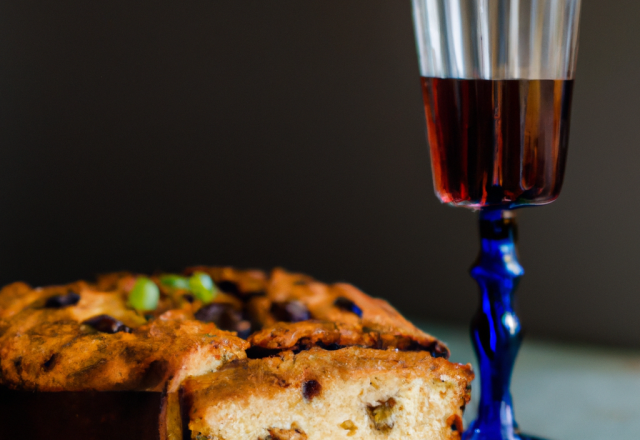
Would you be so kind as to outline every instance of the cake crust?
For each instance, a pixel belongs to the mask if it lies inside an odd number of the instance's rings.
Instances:
[[[152,322],[144,324],[128,332],[122,331],[112,334],[99,332],[75,319],[68,310],[48,310],[28,309],[18,314],[10,322],[0,339],[0,365],[2,373],[2,383],[14,389],[37,391],[82,391],[86,390],[105,391],[129,390],[162,391],[168,382],[171,389],[176,390],[181,380],[193,374],[214,371],[225,362],[245,357],[245,351],[249,346],[247,342],[238,338],[232,333],[217,329],[214,324],[207,324],[185,318],[177,313],[167,312]]]
[[[291,351],[283,352],[277,356],[258,360],[244,359],[228,363],[217,372],[202,376],[188,378],[183,384],[184,393],[189,396],[191,407],[191,415],[194,419],[206,417],[207,408],[232,399],[237,403],[245,403],[256,397],[272,398],[283,390],[292,387],[299,391],[300,399],[313,400],[313,394],[305,393],[303,385],[311,380],[317,382],[320,388],[335,380],[357,380],[391,368],[399,377],[406,378],[418,376],[439,382],[446,380],[458,382],[462,385],[455,389],[457,407],[463,406],[470,401],[470,384],[474,377],[473,372],[465,365],[451,363],[441,358],[434,358],[427,352],[398,352],[394,350],[378,350],[355,347],[349,347],[339,350],[331,351],[315,348],[295,354]]]

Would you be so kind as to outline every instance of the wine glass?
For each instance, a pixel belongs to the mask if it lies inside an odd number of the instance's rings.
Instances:
[[[547,204],[558,198],[562,184],[567,151],[574,72],[576,64],[579,16],[581,0],[412,0],[416,35],[435,191],[442,202],[479,211],[481,251],[470,273],[480,286],[481,297],[480,306],[472,321],[471,336],[479,363],[481,392],[477,418],[462,436],[463,440],[524,440],[534,438],[521,434],[515,421],[509,387],[514,363],[522,338],[520,323],[513,307],[514,291],[524,271],[519,263],[515,246],[516,232],[515,208]]]

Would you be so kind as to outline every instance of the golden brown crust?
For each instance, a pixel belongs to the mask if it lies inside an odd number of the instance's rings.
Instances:
[[[355,346],[379,349],[397,349],[405,351],[426,351],[437,357],[448,357],[448,349],[439,341],[425,337],[420,339],[395,331],[382,332],[367,328],[359,324],[348,324],[337,322],[314,320],[295,323],[279,323],[252,334],[249,340],[255,353],[259,353],[258,348],[277,351],[288,350],[298,351],[317,346],[324,348],[335,349],[350,346]]]
[[[328,285],[316,281],[305,275],[291,274],[281,269],[275,269],[272,273],[268,284],[266,297],[252,299],[249,305],[253,319],[259,323],[262,329],[251,336],[250,341],[254,347],[285,350],[305,348],[319,344],[347,346],[354,345],[381,349],[396,348],[403,350],[427,350],[438,356],[448,357],[448,348],[435,338],[421,331],[408,321],[384,300],[372,298],[351,285],[344,283]],[[298,301],[307,307],[313,320],[296,323],[288,323],[278,322],[268,311],[272,304],[294,300]],[[361,317],[335,305],[338,298],[345,298],[353,302],[361,311]]]
[[[194,267],[184,273],[204,272],[210,275],[221,291],[214,301],[226,314],[227,322],[218,321],[203,312],[204,305],[187,291],[162,285],[157,276],[150,277],[159,287],[161,294],[157,310],[144,314],[129,308],[127,297],[139,276],[126,272],[101,275],[95,283],[81,281],[66,285],[34,289],[23,283],[13,283],[0,291],[0,382],[13,388],[48,391],[111,390],[160,390],[168,380],[173,390],[186,375],[204,374],[230,360],[244,358],[246,349],[252,357],[263,357],[290,350],[298,351],[318,347],[333,349],[351,346],[385,349],[426,351],[435,357],[447,357],[448,349],[433,337],[417,329],[384,301],[369,297],[351,285],[341,283],[332,285],[323,284],[308,276],[274,269],[269,276],[258,270],[238,270],[227,267]],[[106,314],[129,330],[111,334],[98,331],[82,322]],[[47,308],[47,301],[54,297],[71,293],[78,296],[78,302],[62,308]],[[250,325],[252,334],[247,342],[222,329],[239,330]],[[296,306],[289,317],[287,307],[292,304]]]
[[[43,305],[46,298],[58,294],[64,294],[73,291],[78,291],[87,288],[88,284],[83,281],[77,282],[62,286],[54,286],[43,288],[34,289],[26,283],[16,282],[3,287],[0,291],[0,319],[9,319],[27,307],[34,305]]]
[[[179,375],[185,367],[200,360],[191,357],[225,360],[243,357],[248,344],[230,333],[216,329],[214,325],[168,315],[134,329],[132,333],[120,332],[113,334],[101,333],[86,325],[81,325],[68,310],[24,310],[0,338],[0,364],[2,372],[2,382],[14,388],[45,391],[120,390],[138,390],[161,391],[168,380]]]

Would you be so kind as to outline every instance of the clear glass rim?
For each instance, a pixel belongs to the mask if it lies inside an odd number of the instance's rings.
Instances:
[[[579,20],[581,0],[412,0],[415,31],[421,75],[427,77],[466,79],[574,79],[578,48]]]

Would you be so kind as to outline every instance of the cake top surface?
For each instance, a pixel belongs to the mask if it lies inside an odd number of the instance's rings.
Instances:
[[[0,383],[16,389],[51,391],[113,390],[175,390],[185,378],[216,371],[228,363],[241,362],[248,358],[263,358],[289,351],[296,353],[315,348],[333,350],[351,346],[378,349],[382,352],[395,350],[421,353],[429,358],[448,357],[448,348],[432,336],[420,331],[383,300],[371,298],[347,283],[324,284],[308,276],[275,269],[268,274],[263,271],[201,266],[188,269],[184,273],[147,276],[123,272],[99,276],[95,282],[80,281],[66,285],[36,288],[20,283],[9,284],[0,291]]]

